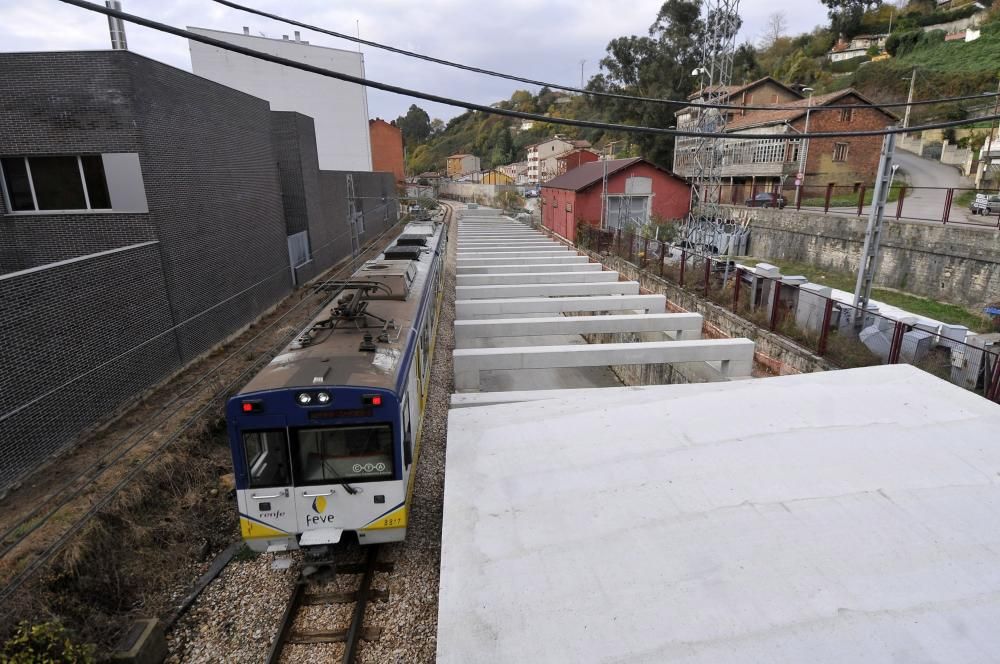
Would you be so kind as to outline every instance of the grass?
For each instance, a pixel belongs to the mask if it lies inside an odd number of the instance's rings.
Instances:
[[[962,306],[945,303],[891,289],[872,288],[872,298],[890,305],[904,309],[914,314],[921,315],[948,323],[963,325],[976,332],[987,332],[992,330],[989,319],[985,316],[969,310]],[[853,293],[857,277],[848,273],[821,269],[811,264],[767,258],[744,258],[739,260],[752,263],[756,261],[769,263],[778,266],[784,275],[795,275],[800,274],[808,277],[810,281]]]
[[[837,194],[831,195],[830,203],[830,207],[856,207],[858,202],[858,196],[857,192],[845,194]],[[897,177],[894,181],[888,195],[888,202],[894,202],[898,201],[900,190],[906,184]],[[825,205],[825,193],[824,196],[816,197],[808,197],[802,199],[802,206],[817,207],[821,207]],[[873,187],[867,187],[864,196],[864,205],[871,205],[873,197]],[[790,206],[794,205],[794,195],[788,199]]]
[[[984,28],[979,39],[971,42],[943,42],[920,48],[896,59],[898,65],[916,66],[926,69],[944,71],[953,74],[991,70],[995,71],[997,67],[997,59],[1000,52],[1000,35],[992,30]]]

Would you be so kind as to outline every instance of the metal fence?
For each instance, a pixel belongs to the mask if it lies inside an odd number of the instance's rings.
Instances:
[[[1000,228],[1000,204],[994,202],[991,209],[973,208],[977,195],[997,195],[995,191],[959,188],[913,187],[897,182],[890,190],[885,218],[890,219],[993,228]],[[866,216],[871,208],[873,185],[859,183],[855,185],[788,186],[780,187],[759,185],[755,186],[726,185],[720,193],[720,202],[743,207],[751,204],[770,207],[779,206],[791,209],[855,216]],[[776,193],[781,199],[755,201],[757,194]]]
[[[625,232],[610,232],[582,225],[577,232],[577,246],[599,254],[619,257],[643,270],[725,307],[741,317],[804,346],[838,367],[847,368],[905,362],[1000,403],[1000,348],[986,346],[984,341],[974,338],[968,342],[960,326],[934,326],[921,322],[918,318],[898,320],[882,315],[873,306],[864,312],[848,303],[826,296],[824,287],[780,277],[772,277],[741,267],[726,257],[704,255],[673,244]]]

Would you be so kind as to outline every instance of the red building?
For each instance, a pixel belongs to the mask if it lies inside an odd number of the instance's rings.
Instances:
[[[378,172],[392,172],[397,183],[405,182],[403,142],[401,130],[393,124],[377,118],[369,121],[369,127],[372,157],[372,170]]]
[[[681,178],[640,157],[587,163],[543,184],[540,197],[543,225],[570,240],[575,240],[576,224],[581,221],[599,227],[601,223],[601,205],[605,162],[607,165],[607,183],[608,205],[604,226],[609,228],[646,223],[655,218],[668,219],[681,219],[688,213],[690,202],[690,186]]]
[[[599,157],[598,152],[584,148],[580,148],[567,152],[556,158],[557,167],[556,170],[557,175],[562,175],[586,163],[597,161]]]

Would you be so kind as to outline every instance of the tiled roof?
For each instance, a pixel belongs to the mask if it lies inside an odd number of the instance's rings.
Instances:
[[[541,184],[542,188],[548,188],[577,191],[583,190],[601,181],[604,175],[604,165],[607,164],[607,172],[609,176],[634,165],[644,163],[662,172],[669,177],[673,177],[685,183],[684,179],[665,169],[661,168],[641,157],[590,162],[571,170],[566,173]]]
[[[784,109],[749,111],[745,115],[735,117],[726,124],[726,131],[734,131],[739,129],[778,123],[790,122],[804,115],[809,107],[820,107],[850,95],[857,97],[861,103],[873,106],[895,120],[895,116],[884,109],[879,108],[872,102],[851,88],[845,90],[812,97],[811,101],[808,99],[798,100],[781,104],[786,107],[795,107],[790,109]]]

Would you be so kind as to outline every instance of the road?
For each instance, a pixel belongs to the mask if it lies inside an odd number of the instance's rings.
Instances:
[[[901,219],[910,222],[941,223],[948,188],[962,189],[975,187],[970,178],[963,177],[958,169],[935,160],[927,159],[908,151],[897,149],[893,161],[900,166],[900,173],[905,174],[908,185],[904,200]],[[984,217],[971,214],[966,206],[953,203],[948,221],[997,228],[997,219],[993,217]],[[857,215],[856,205],[851,207],[830,208],[829,212],[834,214]],[[890,203],[887,210],[887,217],[895,220],[896,204]],[[862,216],[867,216],[871,206],[865,206],[862,211]]]

